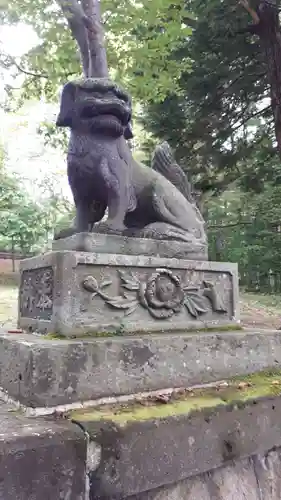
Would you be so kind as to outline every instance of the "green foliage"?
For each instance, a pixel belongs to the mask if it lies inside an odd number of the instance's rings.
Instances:
[[[56,123],[44,121],[39,126],[37,131],[39,135],[43,136],[44,142],[45,144],[50,146],[54,148],[59,148],[66,153],[68,141],[68,130],[64,128],[57,128],[55,124]]]
[[[2,249],[6,248],[10,250],[19,250],[26,254],[32,251],[38,251],[47,245],[50,238],[57,223],[66,218],[72,206],[58,194],[51,191],[44,198],[42,202],[34,201],[32,197],[27,191],[20,178],[14,174],[9,174],[3,165],[0,168],[0,245]]]
[[[134,142],[134,156],[148,163],[154,141],[167,140],[176,151],[177,160],[185,169],[197,188],[208,194],[221,194],[219,198],[209,197],[206,209],[211,259],[239,262],[241,283],[252,290],[281,292],[280,252],[281,248],[280,224],[281,166],[276,151],[275,137],[265,62],[258,40],[253,36],[242,32],[250,20],[235,0],[224,2],[220,0],[191,0],[187,2],[162,0],[136,2],[132,0],[102,0],[103,18],[105,24],[108,61],[113,77],[124,84],[142,105],[137,108],[139,122],[133,124],[138,136]],[[20,21],[31,25],[38,35],[38,45],[17,61],[0,53],[0,64],[13,68],[16,74],[25,70],[25,79],[21,98],[42,97],[57,101],[57,90],[68,79],[77,76],[81,71],[77,49],[55,0],[13,0],[0,12],[0,22],[16,23]],[[43,204],[37,205],[19,187],[18,181],[4,174],[1,170],[0,211],[6,214],[0,222],[0,230],[10,239],[15,239],[17,245],[31,248],[56,226],[60,228],[67,226],[73,214],[58,195],[50,192]],[[64,149],[66,144],[66,136],[55,131],[53,125],[44,122],[40,129],[46,140]],[[139,123],[144,123],[146,134],[140,130]]]
[[[193,34],[180,49],[176,49],[170,57],[180,61],[187,58],[193,61],[192,73],[183,72],[178,84],[179,89],[172,89],[163,102],[155,103],[152,99],[145,107],[141,118],[145,127],[159,139],[166,139],[176,150],[178,160],[183,162],[187,171],[191,174],[198,188],[204,191],[219,192],[239,177],[249,184],[253,176],[257,177],[259,173],[254,166],[257,148],[260,156],[267,156],[269,151],[276,164],[278,160],[274,141],[275,137],[272,113],[269,103],[269,87],[266,75],[266,65],[260,45],[255,37],[241,32],[250,20],[236,0],[204,2],[200,0],[190,0],[189,7],[195,15]],[[272,163],[266,162],[268,176]],[[259,184],[264,184],[264,168]]]
[[[171,51],[182,46],[191,33],[191,28],[188,24],[189,15],[182,0],[176,0],[173,4],[168,0],[145,0],[138,2],[131,0],[102,0],[103,17],[106,34],[107,51],[109,66],[114,77],[127,85],[133,94],[139,98],[161,100],[171,88],[177,89],[179,80],[183,71],[190,71],[191,61],[188,57],[179,61],[170,58]],[[15,24],[20,21],[32,26],[38,36],[38,45],[23,56],[16,66],[14,60],[3,56],[5,64],[18,70],[20,66],[26,73],[23,97],[38,97],[42,95],[55,100],[57,88],[69,78],[81,73],[80,61],[75,42],[72,39],[67,24],[55,0],[14,0],[0,12],[0,22]]]
[[[135,98],[145,105],[139,112],[141,122],[155,138],[168,140],[176,150],[177,157],[199,189],[205,191],[220,192],[239,176],[246,190],[251,185],[254,174],[259,191],[269,173],[255,168],[253,159],[258,148],[261,156],[270,154],[276,163],[272,113],[268,104],[269,90],[266,76],[266,66],[260,45],[255,37],[241,32],[250,19],[236,0],[227,2],[192,0],[185,4],[182,0],[161,0],[136,2],[132,0],[102,0],[103,17],[106,33],[107,53],[112,76],[129,88]],[[17,71],[24,70],[26,75],[21,98],[44,96],[57,101],[57,90],[66,80],[79,74],[81,70],[78,52],[67,25],[55,0],[15,0],[4,7],[0,21],[15,24],[20,21],[27,23],[37,32],[39,44],[17,61],[6,57],[5,62]],[[54,127],[44,123],[41,130],[47,140],[65,147],[65,136],[54,132]],[[152,142],[150,137],[149,142],[145,149],[151,149]]]
[[[262,193],[243,193],[238,189],[228,190],[218,199],[212,199],[208,205],[208,230],[210,254],[210,258],[214,260],[239,262],[240,284],[246,286],[248,290],[281,293],[281,271],[280,264],[281,242],[281,186],[266,185]]]

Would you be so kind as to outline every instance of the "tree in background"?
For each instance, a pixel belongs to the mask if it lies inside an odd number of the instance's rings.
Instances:
[[[277,147],[281,158],[281,40],[280,25],[278,5],[276,0],[260,0],[254,8],[250,6],[248,0],[240,0],[240,3],[251,16],[253,23],[246,28],[247,31],[258,36],[260,40],[260,44],[263,52],[267,70],[267,78],[270,88],[270,92],[271,106],[273,114]]]
[[[214,0],[207,2],[201,0],[177,1],[171,4],[170,0],[116,1],[103,0],[102,5],[109,66],[113,77],[123,82],[139,102],[147,104],[140,114],[145,127],[158,139],[167,139],[176,150],[177,158],[191,175],[200,190],[219,192],[237,178],[243,176],[245,160],[255,153],[255,149],[261,144],[273,157],[276,153],[274,121],[270,101],[272,94],[269,79],[268,60],[264,56],[265,50],[258,37],[249,26],[249,17],[236,0],[225,2]],[[0,21],[12,24],[22,21],[32,26],[38,35],[38,45],[21,58],[16,60],[2,53],[1,63],[25,75],[22,97],[41,96],[57,100],[57,89],[68,77],[79,74],[79,60],[75,46],[59,7],[55,1],[43,0],[16,0],[2,9]],[[270,1],[254,1],[254,7]],[[258,174],[253,172],[254,183]]]
[[[281,206],[280,202],[281,192],[281,185],[275,186],[267,185],[263,192],[257,194],[240,192],[236,189],[226,191],[220,198],[214,198],[208,202],[208,227],[210,258],[221,261],[231,261],[239,263],[240,284],[249,290],[267,293],[281,293],[281,272],[280,263],[281,241]]]
[[[176,150],[178,159],[195,178],[198,188],[206,192],[220,192],[238,178],[244,179],[245,167],[248,175],[247,159],[251,158],[250,165],[254,165],[253,159],[257,151],[264,150],[263,155],[276,159],[274,163],[279,163],[278,152],[276,145],[276,127],[271,105],[272,94],[266,52],[257,35],[251,32],[248,25],[248,15],[235,0],[224,2],[217,0],[206,2],[199,0],[191,0],[189,4],[195,18],[192,36],[180,50],[176,49],[170,57],[179,60],[187,58],[193,60],[192,73],[183,73],[179,82],[179,91],[170,90],[169,95],[161,102],[156,103],[151,100],[144,109],[142,120],[144,124],[157,138],[168,140]],[[251,172],[252,184],[260,187],[265,170],[261,168],[262,172],[255,169]]]
[[[33,200],[32,196],[27,190],[19,176],[8,172],[5,167],[3,148],[0,148],[2,161],[0,164],[0,246],[1,250],[9,250],[13,254],[17,251],[26,254],[46,249],[52,238],[54,228],[57,224],[61,224],[71,213],[71,203],[53,188],[52,179],[48,178],[43,181],[43,187],[41,184],[42,200],[40,203]]]
[[[106,33],[108,61],[112,76],[127,86],[136,100],[140,120],[152,136],[140,133],[138,128],[136,142],[148,157],[154,141],[167,139],[176,151],[177,159],[196,183],[196,187],[206,193],[206,217],[208,221],[210,244],[210,257],[219,260],[239,261],[242,283],[249,288],[267,291],[281,291],[279,267],[280,243],[280,204],[281,168],[278,147],[279,74],[274,73],[280,62],[274,51],[270,33],[264,31],[265,40],[255,30],[263,15],[259,9],[265,2],[275,13],[275,42],[279,40],[279,22],[272,1],[253,0],[252,15],[254,22],[249,28],[249,15],[236,0],[211,0],[205,3],[201,0],[177,1],[173,4],[167,0],[144,0],[140,2],[103,0],[103,17]],[[76,49],[57,4],[46,0],[15,0],[2,11],[2,21],[16,23],[20,20],[29,23],[39,35],[38,45],[17,61],[2,52],[1,64],[25,75],[21,97],[26,98],[44,96],[51,100],[57,100],[57,89],[68,78],[79,74],[79,60],[72,57]],[[46,125],[44,131],[48,139],[54,139],[53,129]],[[63,209],[60,223],[64,224]],[[258,16],[255,23],[253,12]],[[66,211],[66,219],[71,215]],[[215,198],[209,195],[222,195]]]
[[[177,83],[183,71],[188,72],[191,68],[191,60],[187,58],[180,60],[170,59],[170,53],[176,47],[180,47],[191,34],[189,23],[190,14],[182,0],[176,0],[172,3],[168,0],[143,0],[139,3],[132,0],[104,0],[101,5],[103,22],[106,33],[108,64],[114,78],[128,86],[133,96],[142,99],[152,98],[158,100],[164,97],[171,88],[177,89]],[[32,27],[38,35],[38,44],[21,58],[16,59],[0,50],[0,64],[6,68],[10,68],[16,74],[25,74],[22,97],[39,97],[43,94],[50,99],[57,99],[57,89],[69,78],[80,74],[80,64],[78,52],[59,5],[55,0],[15,0],[11,2],[4,2],[0,9],[0,23],[14,25],[22,21]],[[69,1],[64,3],[66,10],[73,4]]]

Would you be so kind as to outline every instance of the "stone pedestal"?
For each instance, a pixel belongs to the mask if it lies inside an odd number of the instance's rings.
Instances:
[[[281,366],[280,331],[221,331],[190,333],[176,333],[172,330],[163,334],[115,337],[94,339],[52,339],[43,335],[37,336],[30,334],[0,334],[0,388],[11,398],[29,407],[54,407],[67,404],[78,404],[115,396],[130,395],[163,389],[185,387],[217,381]]]
[[[125,332],[132,333],[158,332],[201,329],[235,324],[238,320],[238,277],[236,264],[180,259],[161,256],[161,246],[157,241],[158,256],[135,255],[103,252],[99,246],[99,252],[57,251],[23,261],[20,268],[21,276],[19,304],[19,326],[28,331],[36,331],[73,337],[80,336],[112,334],[121,335]],[[110,248],[107,235],[106,250]],[[167,244],[164,254],[169,253]],[[179,251],[182,244],[177,243]]]
[[[147,256],[193,260],[208,260],[208,249],[206,244],[198,243],[195,244],[193,239],[192,243],[169,240],[156,240],[145,238],[140,238],[126,237],[108,234],[90,233],[79,233],[70,237],[63,239],[55,240],[52,247],[53,251],[74,251],[102,253],[129,255],[140,255]]]

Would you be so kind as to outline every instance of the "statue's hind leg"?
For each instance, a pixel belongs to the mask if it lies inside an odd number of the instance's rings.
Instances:
[[[165,191],[162,187],[160,183],[156,183],[152,195],[152,203],[155,214],[155,219],[160,222],[164,222],[181,229],[184,232],[188,232],[185,227],[182,227],[180,221],[171,211],[165,202]],[[176,204],[176,200],[173,202]]]
[[[204,227],[204,221],[201,214],[195,204],[193,204],[184,198],[183,200],[172,196],[171,191],[168,197],[166,189],[163,189],[161,183],[156,183],[154,187],[152,198],[152,202],[155,214],[156,221],[167,223],[171,226],[174,226],[175,231],[188,235],[185,239],[187,242],[191,236],[196,240],[202,242],[207,243],[206,235]],[[182,196],[179,192],[178,195],[182,198]]]

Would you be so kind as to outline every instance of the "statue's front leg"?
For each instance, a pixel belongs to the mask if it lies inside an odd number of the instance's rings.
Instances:
[[[119,165],[116,165],[116,173],[111,171],[108,165],[107,159],[103,158],[100,166],[107,191],[107,201],[108,215],[107,222],[98,226],[106,228],[111,232],[118,233],[122,233],[125,228],[124,222],[128,207],[128,200],[126,181],[126,176],[124,176],[124,180],[120,179],[122,172],[118,171]]]
[[[90,205],[77,202],[76,205],[76,214],[71,226],[71,227],[66,228],[57,233],[55,231],[54,239],[56,240],[69,237],[77,233],[92,231],[94,230],[94,224],[102,219],[105,213],[106,208],[106,204],[94,202]]]
[[[92,204],[91,208],[90,225],[89,223],[90,231],[92,231],[94,227],[94,226],[97,222],[101,221],[105,214],[106,209],[107,207],[106,203],[98,202],[94,201]]]
[[[62,229],[59,233],[55,232],[54,237],[55,240],[66,238],[71,236],[77,233],[84,232],[89,232],[90,217],[89,206],[84,202],[77,201],[77,199],[74,199],[75,203],[76,211],[74,219],[70,227]]]
[[[76,212],[74,228],[76,233],[84,232],[88,232],[89,230],[89,226],[91,218],[90,207],[90,206],[87,202],[78,200],[80,201],[76,203]]]
[[[122,192],[110,192],[110,198],[108,202],[108,218],[106,222],[107,226],[112,230],[118,232],[123,232],[125,229],[124,221],[127,210],[127,206],[126,199],[122,196]]]

